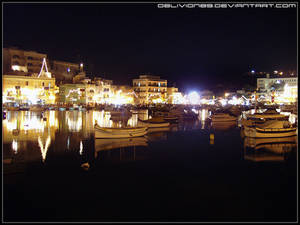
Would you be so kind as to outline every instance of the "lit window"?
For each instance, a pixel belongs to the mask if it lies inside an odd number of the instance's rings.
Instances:
[[[158,85],[160,88],[161,85],[159,81]]]
[[[138,86],[140,86],[140,82],[139,81]]]
[[[70,72],[70,68],[67,68],[67,72]]]

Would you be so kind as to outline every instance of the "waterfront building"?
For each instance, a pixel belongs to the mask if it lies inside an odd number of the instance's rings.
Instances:
[[[78,74],[80,72],[80,68],[84,69],[78,64],[69,62],[53,60],[50,60],[51,70],[52,74],[55,76],[57,84],[72,83],[74,76]]]
[[[45,57],[43,62],[42,60],[42,67],[39,74],[35,73],[28,75],[5,74],[2,76],[3,88],[3,103],[11,102],[21,104],[25,103],[32,104],[55,104],[55,94],[57,93],[58,89],[55,84],[55,77],[54,79],[49,71],[48,72],[47,65]]]
[[[264,78],[258,78],[257,81],[257,89],[259,94],[264,94],[268,96],[276,96],[278,101],[285,102],[294,102],[297,100],[298,94],[298,77],[296,76],[282,76],[283,75],[275,76],[267,76]]]
[[[135,93],[134,92],[132,87],[127,85],[112,85],[113,95],[111,99],[111,103],[114,104],[134,104]]]
[[[133,79],[133,88],[136,95],[135,103],[140,104],[141,104],[162,103],[167,102],[167,80],[161,79],[160,76],[140,75],[138,79]]]
[[[52,74],[52,77],[55,77],[56,81],[56,84],[67,83],[71,83],[74,76],[83,71],[83,64],[78,64],[70,62],[51,60],[47,58],[47,54],[41,53],[34,51],[28,51],[20,49],[15,47],[11,48],[3,48],[3,74],[20,75],[31,75],[39,72],[43,62],[43,59],[46,58],[47,65],[49,70]]]
[[[95,101],[94,98],[95,88],[95,84],[81,83],[78,83],[74,84],[61,84],[59,87],[59,102],[63,104],[65,103],[67,104],[88,105],[94,105]]]
[[[170,104],[184,104],[185,100],[181,92],[178,91],[178,88],[174,87],[168,87],[167,90],[167,100],[168,98],[167,103]]]
[[[42,65],[43,59],[46,58],[47,60],[47,55],[33,51],[29,51],[21,50],[17,48],[3,48],[3,73],[6,74],[24,75],[28,73],[39,73]]]

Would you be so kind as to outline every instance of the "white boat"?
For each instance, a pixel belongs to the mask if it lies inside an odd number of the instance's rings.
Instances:
[[[96,124],[94,127],[95,133],[95,138],[127,138],[145,136],[143,135],[147,134],[147,127],[134,127],[118,128],[114,128],[100,127]]]
[[[111,139],[96,139],[95,142],[95,150],[96,152],[101,151],[119,148],[123,147],[140,146],[148,146],[147,139],[148,138],[142,137],[135,137],[133,138],[129,138]]]
[[[243,118],[241,122],[242,125],[245,126],[254,126],[257,124],[262,124],[267,121],[270,120],[288,120],[289,118],[289,116],[281,114],[274,109],[267,109],[265,112],[261,113],[256,113],[248,115],[246,119]]]
[[[297,128],[293,127],[289,121],[270,120],[260,125],[256,125],[255,127],[244,127],[244,133],[246,137],[261,138],[273,138],[288,137],[297,135]]]
[[[143,126],[145,126],[151,128],[167,127],[170,126],[170,123],[165,121],[162,117],[155,117],[157,118],[153,118],[146,120],[144,120],[138,119],[139,123]]]
[[[236,121],[237,119],[237,118],[228,114],[224,113],[217,113],[211,116],[212,123],[213,122],[229,122]]]

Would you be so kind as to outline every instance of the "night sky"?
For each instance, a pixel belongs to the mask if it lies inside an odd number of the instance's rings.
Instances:
[[[241,75],[253,69],[257,71],[265,71],[297,69],[297,9],[198,9],[159,9],[156,4],[39,4],[3,4],[3,47],[15,46],[27,50],[33,50],[47,54],[50,59],[70,61],[78,63],[82,60],[88,67],[88,72],[94,76],[100,76],[113,80],[115,84],[132,84],[132,79],[141,74],[147,73],[160,76],[168,80],[171,85],[176,81],[176,86],[182,90],[193,89],[201,90],[213,87],[219,83],[227,85],[232,84],[239,84]]]

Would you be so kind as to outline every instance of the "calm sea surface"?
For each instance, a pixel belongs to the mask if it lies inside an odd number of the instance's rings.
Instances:
[[[129,221],[279,221],[297,221],[297,137],[287,140],[283,143],[259,143],[242,137],[239,123],[212,126],[207,120],[210,112],[206,110],[199,110],[197,121],[186,121],[173,124],[168,128],[154,129],[144,137],[125,139],[94,139],[93,123],[97,122],[100,126],[111,127],[121,126],[121,122],[111,121],[109,112],[99,111],[48,111],[44,113],[46,120],[41,117],[41,113],[28,111],[8,112],[7,118],[2,121],[3,145],[3,205],[4,221]],[[127,121],[130,126],[139,126],[138,119],[147,119],[149,112],[141,110]],[[290,121],[295,123],[295,115],[290,115]],[[80,166],[86,163],[90,164],[88,169]]]

